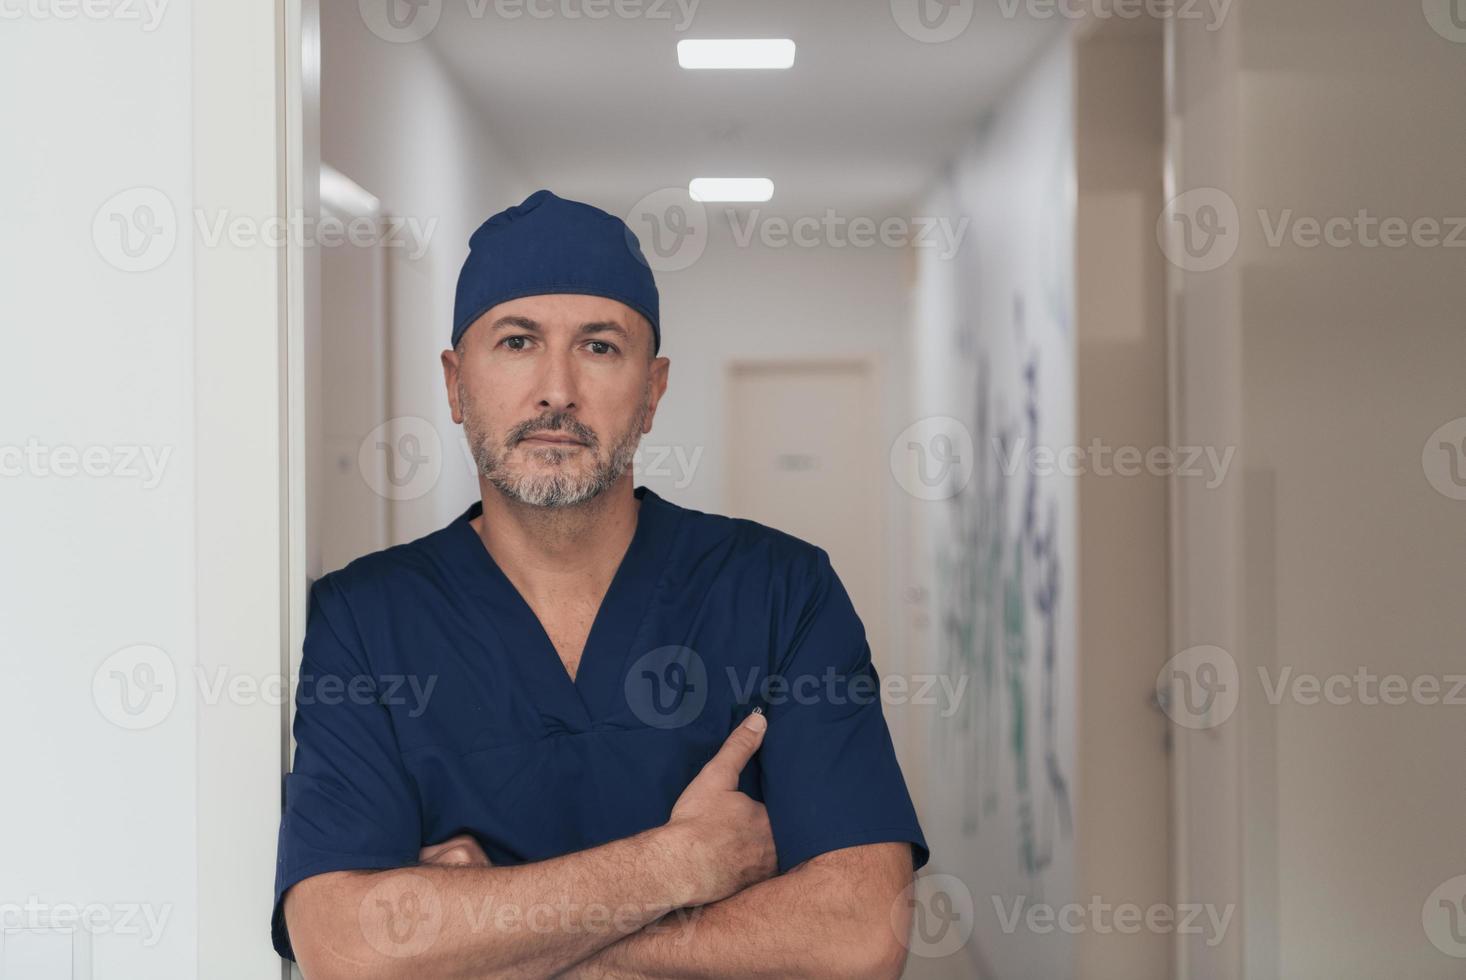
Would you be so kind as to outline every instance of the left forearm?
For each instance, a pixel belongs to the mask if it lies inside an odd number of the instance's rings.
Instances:
[[[728,978],[897,978],[904,962],[906,935],[898,935],[903,919],[898,913],[893,924],[891,912],[910,877],[908,851],[905,876],[891,874],[889,862],[862,861],[856,866],[826,854],[782,875],[759,883],[715,904],[670,913],[657,923],[610,946],[560,975],[578,980],[717,980]]]

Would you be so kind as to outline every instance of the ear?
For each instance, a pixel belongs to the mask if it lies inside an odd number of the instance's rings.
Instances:
[[[459,402],[458,393],[460,370],[460,359],[458,353],[452,349],[447,349],[441,353],[440,358],[443,368],[446,391],[453,421],[457,424],[462,424],[464,419]]]
[[[670,361],[665,355],[654,359],[651,368],[651,389],[649,407],[643,429],[643,434],[651,433],[657,407],[668,386]]]

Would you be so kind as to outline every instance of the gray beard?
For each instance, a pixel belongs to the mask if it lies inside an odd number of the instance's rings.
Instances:
[[[507,459],[515,447],[497,441],[488,435],[463,387],[459,387],[459,399],[464,418],[463,426],[478,470],[482,477],[507,497],[526,505],[545,508],[559,508],[575,506],[592,500],[616,483],[632,463],[650,407],[650,383],[648,383],[640,408],[609,454],[603,458],[598,452],[600,444],[592,432],[576,430],[573,423],[562,422],[556,427],[590,439],[585,450],[596,455],[596,464],[588,474],[576,475],[558,473],[535,475],[512,472]],[[568,457],[573,451],[544,448],[533,451],[561,458]]]

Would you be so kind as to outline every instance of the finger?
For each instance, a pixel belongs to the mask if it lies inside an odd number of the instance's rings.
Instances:
[[[465,842],[466,838],[464,835],[458,835],[435,844],[423,847],[420,851],[420,860],[430,860],[449,849]]]
[[[425,864],[435,864],[440,862],[442,855],[452,848],[452,844],[445,843],[423,849],[420,851],[419,862]]]
[[[736,788],[739,775],[749,760],[761,745],[768,722],[760,707],[756,709],[729,735],[717,753],[704,767],[700,776],[706,774],[717,782],[720,787],[730,789]]]
[[[465,845],[458,845],[440,854],[434,859],[434,863],[446,865],[468,865],[476,863],[475,858],[470,848]]]
[[[475,838],[467,834],[454,837],[435,845],[420,850],[419,863],[467,865],[490,865],[490,862]]]
[[[484,853],[476,847],[468,845],[458,845],[439,852],[428,859],[425,863],[442,866],[491,866],[490,862]]]

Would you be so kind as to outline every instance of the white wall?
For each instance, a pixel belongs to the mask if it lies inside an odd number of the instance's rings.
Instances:
[[[647,486],[687,506],[719,513],[724,506],[729,467],[737,464],[722,453],[727,364],[737,360],[873,357],[882,365],[882,382],[895,393],[904,387],[905,353],[901,334],[910,257],[904,249],[888,247],[768,246],[756,238],[744,246],[735,239],[722,205],[708,205],[711,238],[705,252],[688,268],[656,273],[662,304],[663,352],[672,362],[669,387],[653,432],[644,440],[643,462]],[[673,449],[673,458],[655,467],[649,451],[666,446]],[[904,414],[897,396],[885,421],[895,423]],[[751,211],[739,207],[738,228],[746,227]],[[675,453],[679,451],[697,466],[679,465]],[[872,438],[888,443],[886,431],[872,433]]]
[[[5,954],[12,973],[48,977],[70,950],[24,928],[86,909],[94,976],[261,976],[278,968],[267,940],[280,752],[278,707],[265,701],[205,703],[196,667],[262,682],[278,669],[281,641],[280,253],[275,247],[208,246],[196,227],[195,207],[211,221],[224,210],[258,229],[278,202],[276,12],[269,7],[200,10],[176,0],[160,5],[10,6],[0,40],[0,126],[6,177],[0,190],[0,312],[7,377],[0,391],[0,524],[7,556],[0,564],[0,735],[7,747],[6,802],[0,814],[0,904],[5,904]],[[138,449],[157,454],[154,473]]]
[[[0,446],[101,447],[117,463],[122,446],[147,446],[167,460],[160,477],[56,476],[10,459],[0,483],[0,529],[7,557],[0,564],[0,650],[5,676],[0,714],[7,761],[0,903],[146,903],[169,919],[155,947],[139,936],[98,935],[94,958],[100,972],[183,977],[193,970],[196,928],[193,704],[182,697],[162,724],[131,732],[111,722],[92,697],[93,676],[116,650],[140,643],[159,648],[178,677],[194,665],[192,249],[186,225],[191,197],[190,4],[177,3],[151,32],[135,22],[8,20],[0,34],[0,80],[9,94],[0,110],[6,179],[0,185],[0,296],[7,383],[0,387]],[[109,265],[92,239],[93,216],[114,195],[139,186],[159,208],[159,220],[182,232],[170,257],[150,271],[127,272]],[[110,249],[120,240],[106,227],[102,243]],[[44,78],[43,98],[25,98]]]
[[[926,653],[926,670],[968,682],[958,715],[932,719],[926,738],[932,775],[925,799],[934,870],[956,876],[975,916],[973,939],[959,952],[980,975],[1051,980],[1075,975],[1073,936],[1030,929],[1021,916],[1032,903],[1062,906],[1077,894],[1073,819],[1076,788],[1076,482],[1060,474],[1030,478],[1026,465],[1007,472],[994,440],[1005,439],[1006,453],[1075,443],[1073,55],[1067,39],[1052,46],[1004,98],[945,174],[921,209],[925,213],[970,218],[968,237],[954,260],[922,255],[912,330],[916,369],[911,382],[913,418],[952,418],[921,438],[931,459],[942,452],[937,435],[951,439],[956,450],[945,490],[931,500],[911,499],[911,515],[927,560],[912,573],[923,603],[912,642]],[[1020,902],[1017,926],[1006,929],[995,907],[1000,903],[1007,915]],[[1054,587],[1052,612],[1046,612],[1038,597]]]

